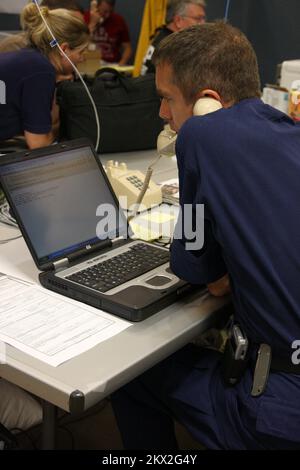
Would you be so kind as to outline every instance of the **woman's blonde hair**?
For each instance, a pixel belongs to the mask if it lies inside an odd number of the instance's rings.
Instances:
[[[6,37],[2,40],[0,42],[0,53],[7,52],[16,51],[24,48],[29,47],[29,42],[27,37],[25,33],[21,32],[23,33],[13,34]]]
[[[48,7],[40,7],[42,13],[54,36],[59,44],[67,42],[71,50],[88,44],[89,40],[89,33],[87,25],[70,11],[65,9],[61,9],[49,10]],[[50,54],[53,59],[57,58],[57,66],[59,69],[59,58],[58,49],[51,47],[50,43],[53,39],[41,17],[36,5],[31,2],[23,10],[21,14],[21,24],[30,44],[37,48],[43,54],[48,57]]]

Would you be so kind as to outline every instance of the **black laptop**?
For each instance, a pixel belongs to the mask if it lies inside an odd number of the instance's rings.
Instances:
[[[41,272],[39,278],[42,285],[46,288],[117,315],[131,321],[140,321],[174,302],[184,293],[192,289],[192,286],[176,277],[169,268],[169,250],[130,238],[130,231],[125,217],[102,166],[89,141],[85,139],[77,140],[31,151],[24,151],[0,157],[0,181],[8,201],[35,262]]]

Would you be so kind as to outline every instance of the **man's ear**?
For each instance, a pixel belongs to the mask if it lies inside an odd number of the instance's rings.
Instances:
[[[201,90],[197,95],[197,99],[199,99],[205,97],[209,97],[215,99],[220,102],[222,103],[221,97],[220,97],[219,93],[211,89],[203,89],[205,90]]]
[[[175,30],[176,31],[178,31],[182,29],[182,17],[179,15],[175,15],[173,18],[172,23],[174,24]]]
[[[208,89],[203,89],[205,90],[201,90],[196,96],[196,98],[197,100],[204,97],[212,98],[220,102],[223,108],[227,108],[233,104],[232,102],[225,102],[218,92],[214,91],[216,90]]]
[[[196,99],[193,106],[193,115],[198,116],[202,116],[209,113],[216,111],[222,108],[223,104],[219,94],[213,90],[209,89],[205,89],[200,91],[196,94]]]

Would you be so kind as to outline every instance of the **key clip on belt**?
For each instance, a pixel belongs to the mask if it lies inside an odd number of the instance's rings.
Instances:
[[[262,343],[259,348],[258,352],[257,357],[255,368],[251,393],[252,396],[256,397],[261,395],[265,390],[268,380],[269,374],[272,358],[272,352],[271,348],[268,344]]]

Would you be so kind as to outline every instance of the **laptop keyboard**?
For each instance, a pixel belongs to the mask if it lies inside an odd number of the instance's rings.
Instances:
[[[130,247],[128,251],[66,277],[67,279],[91,288],[104,292],[116,287],[137,277],[169,261],[169,252],[147,244],[139,243]]]

